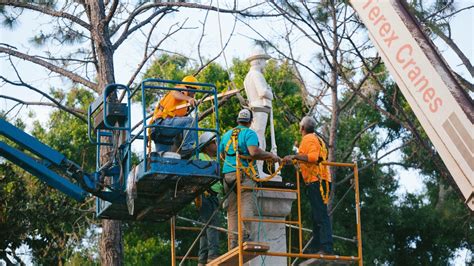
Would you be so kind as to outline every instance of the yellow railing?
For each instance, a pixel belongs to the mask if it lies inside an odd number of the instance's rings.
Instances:
[[[301,203],[300,174],[297,169],[296,182],[296,189],[272,188],[244,186],[241,183],[242,176],[241,167],[239,167],[239,160],[237,160],[236,175],[236,179],[238,231],[238,257],[239,265],[243,265],[244,261],[244,255],[255,255],[256,253],[263,256],[273,256],[293,258],[312,259],[316,259],[332,261],[349,261],[356,262],[360,265],[363,265],[362,252],[362,244],[361,227],[360,210],[359,183],[358,168],[356,163],[323,162],[322,164],[328,166],[353,168],[354,180],[353,186],[355,194],[356,224],[356,230],[357,256],[326,255],[320,254],[304,254],[303,241],[303,229],[301,217]],[[243,245],[243,231],[242,222],[282,223],[291,228],[297,227],[298,231],[298,253],[292,253],[290,245],[290,252],[270,252],[272,251],[262,252],[255,251],[249,252],[244,250]],[[298,220],[278,220],[248,217],[242,217],[242,209],[241,198],[244,190],[270,191],[285,192],[297,193],[297,208]],[[197,231],[203,228],[175,226],[175,216],[171,220],[171,237],[172,259],[172,266],[175,266],[177,257],[175,253],[175,229]],[[228,230],[220,229],[228,232]],[[184,256],[183,259],[188,256]]]
[[[292,224],[298,226],[299,240],[299,253],[292,253],[291,251],[286,253],[282,252],[262,252],[261,255],[268,256],[274,256],[298,258],[310,259],[312,258],[332,261],[333,260],[358,262],[359,265],[363,265],[362,252],[361,222],[360,215],[359,181],[357,163],[351,163],[323,162],[322,164],[324,165],[336,167],[348,167],[353,169],[354,175],[354,185],[356,214],[356,226],[357,256],[324,255],[322,254],[303,254],[303,240],[301,214],[301,202],[300,179],[299,171],[297,171],[296,183],[297,189],[266,188],[264,187],[256,187],[242,186],[241,183],[242,175],[238,164],[236,168],[237,199],[238,221],[238,231],[239,265],[243,265],[243,256],[246,254],[256,253],[243,251],[242,223],[246,221],[253,222],[276,223]],[[284,192],[293,192],[297,194],[298,219],[296,221],[280,220],[254,218],[246,217],[242,217],[242,213],[241,194],[243,190],[277,191]]]

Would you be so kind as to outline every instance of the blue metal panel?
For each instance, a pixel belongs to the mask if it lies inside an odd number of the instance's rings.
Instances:
[[[0,155],[11,161],[15,164],[19,166],[33,175],[39,178],[45,182],[52,187],[57,189],[69,196],[79,201],[83,201],[88,194],[88,193],[78,186],[72,183],[68,180],[60,176],[46,167],[42,164],[36,161],[22,152],[12,147],[1,141],[0,142]]]
[[[162,128],[179,129],[190,130],[197,135],[197,131],[206,131],[215,132],[217,136],[216,141],[219,148],[219,133],[217,96],[217,89],[214,84],[206,83],[197,83],[177,81],[172,80],[156,79],[151,78],[143,80],[141,85],[142,109],[143,118],[142,122],[143,134],[143,139],[148,141],[147,130],[149,128]],[[146,119],[152,116],[147,116],[146,109],[146,98],[145,100],[146,90],[165,91],[191,91],[197,93],[202,93],[205,95],[210,95],[214,96],[215,106],[215,112],[214,114],[216,122],[215,128],[199,128],[196,123],[190,127],[181,127],[165,126],[157,124],[147,125]],[[156,83],[179,85],[177,84],[188,85],[196,85],[202,87],[207,87],[210,89],[194,89],[175,87],[166,87],[163,85],[159,85]],[[148,158],[147,151],[147,142],[143,141],[143,158]],[[198,116],[198,108],[194,108],[194,113],[197,118]],[[148,164],[145,159],[144,167],[148,169]],[[136,90],[130,95],[133,96],[137,90]],[[220,163],[219,157],[216,162]]]
[[[65,156],[53,149],[37,140],[37,139],[22,131],[5,120],[0,118],[0,134],[5,136],[22,147],[28,150],[34,154],[58,166],[60,165],[65,158]]]
[[[131,101],[130,94],[130,90],[127,86],[119,84],[110,84],[104,89],[103,102],[103,120],[105,125],[107,129],[114,130],[125,130],[130,131],[131,129],[130,119],[131,115],[130,112],[131,106],[130,99]],[[109,93],[114,92],[119,89],[124,89],[127,94],[127,118],[126,126],[122,127],[116,127],[112,125],[109,124],[107,120],[107,97],[111,94]]]

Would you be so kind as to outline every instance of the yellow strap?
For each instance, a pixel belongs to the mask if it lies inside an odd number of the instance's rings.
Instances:
[[[330,191],[329,182],[327,179],[323,179],[320,174],[315,173],[314,170],[313,171],[310,167],[311,171],[310,175],[313,176],[313,175],[317,176],[320,183],[320,188],[321,197],[323,201],[324,204],[328,204],[329,199],[329,195]],[[320,168],[319,170],[322,171],[323,169],[321,167],[325,166],[321,163],[326,162],[326,160],[323,160],[325,161],[319,163],[318,165]],[[323,180],[324,181],[326,182],[326,191],[324,191],[322,184]],[[297,160],[293,160],[293,164],[296,165],[300,163]]]
[[[194,201],[196,208],[198,208],[198,209],[202,207],[202,196],[200,195],[196,197]]]
[[[174,108],[168,109],[167,109],[160,105],[161,107],[161,118],[165,119],[169,117],[174,118],[176,114],[173,112],[176,110],[176,106],[172,107]]]
[[[279,167],[275,172],[264,178],[256,178],[256,172],[253,166],[251,167],[255,173],[255,176],[251,176],[252,180],[258,183],[260,182],[264,182],[268,181],[272,179],[278,174],[285,164],[286,163],[282,162]]]
[[[328,204],[329,198],[329,193],[330,189],[328,180],[325,180],[323,181],[326,181],[326,192],[325,194],[324,189],[322,185],[323,180],[322,179],[320,179],[320,191],[322,199],[324,204]]]

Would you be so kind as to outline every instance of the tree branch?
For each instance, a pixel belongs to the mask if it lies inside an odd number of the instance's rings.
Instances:
[[[98,86],[97,84],[85,79],[82,77],[70,71],[52,64],[46,61],[30,55],[19,52],[9,48],[0,47],[0,53],[4,53],[24,60],[31,62],[44,67],[51,71],[62,75],[77,83],[83,84],[88,87],[97,92],[99,92]]]
[[[143,67],[146,63],[155,53],[159,48],[160,46],[165,40],[181,30],[184,29],[184,24],[185,24],[187,20],[186,20],[176,29],[172,31],[172,27],[170,27],[168,32],[163,39],[158,42],[149,54],[147,50],[148,48],[148,44],[155,27],[162,17],[163,19],[164,13],[163,16],[156,21],[153,25],[152,29],[151,29],[147,39],[144,55],[142,61],[141,61],[129,80],[128,85],[129,87],[133,83],[136,77],[140,72]]]
[[[145,11],[151,8],[162,7],[183,7],[192,9],[209,10],[218,12],[223,13],[238,14],[244,17],[252,17],[256,18],[265,17],[278,17],[282,14],[273,14],[261,12],[262,13],[253,13],[247,12],[248,8],[242,10],[230,9],[224,9],[214,6],[195,3],[183,2],[175,2],[169,1],[171,2],[158,2],[151,4],[145,5],[140,8],[139,12]],[[258,5],[252,6],[254,7]]]
[[[356,143],[366,131],[377,125],[379,122],[377,121],[375,122],[373,122],[368,125],[356,134],[356,135],[351,142],[350,147],[350,149],[347,149],[347,151],[345,155],[343,157],[342,161],[346,161],[352,153],[353,148]]]
[[[105,20],[105,24],[107,24],[107,26],[113,17],[113,15],[114,15],[119,3],[119,0],[113,0],[112,5],[107,16]]]
[[[200,56],[200,60],[202,65],[195,71],[194,75],[195,75],[199,74],[202,70],[218,58],[224,53],[224,51],[230,42],[235,31],[235,30],[237,23],[237,18],[235,18],[233,26],[228,38],[226,42],[221,49],[217,55],[204,64],[202,64],[202,60]],[[200,47],[201,41],[201,40],[200,38],[199,45]],[[204,27],[203,30],[204,31]],[[202,33],[204,34],[204,32]]]
[[[25,1],[16,1],[0,0],[0,4],[9,6],[14,7],[23,8],[35,11],[55,17],[64,18],[65,18],[89,30],[91,29],[91,26],[86,22],[77,17],[66,12],[54,10],[45,6],[41,6],[29,3]]]
[[[369,167],[377,163],[382,159],[394,152],[406,146],[412,142],[410,141],[408,141],[400,146],[393,149],[389,151],[380,157],[376,158],[378,159],[373,160],[369,163],[359,168],[358,169],[359,173]],[[352,173],[348,175],[341,180],[336,183],[336,186],[338,186],[345,182],[353,176],[354,176],[354,173]]]
[[[133,21],[134,16],[130,16],[130,17],[122,34],[118,39],[113,45],[113,50],[116,50],[131,34],[142,27],[147,24],[157,16],[162,13],[166,13],[170,10],[172,9],[168,8],[164,8],[155,12],[146,19],[133,27],[129,29],[130,26]]]
[[[14,101],[27,106],[32,105],[41,106],[45,106],[54,107],[60,109],[69,113],[73,115],[81,120],[86,123],[87,119],[83,116],[77,113],[79,113],[79,112],[83,113],[83,111],[81,110],[69,108],[62,105],[58,105],[54,103],[44,102],[29,102],[25,101],[12,97],[4,95],[0,95],[0,98],[4,98],[5,99]]]
[[[474,77],[474,68],[469,59],[461,50],[459,47],[452,39],[445,35],[443,31],[437,27],[433,25],[430,27],[433,31],[433,32],[441,38],[456,54],[461,60],[463,64],[469,72],[472,77]]]
[[[212,106],[211,107],[200,113],[198,120],[199,121],[200,121],[205,118],[209,115],[213,113],[215,108],[216,107]],[[234,95],[228,95],[224,97],[220,100],[218,100],[218,107],[220,107],[229,101],[232,97],[233,96],[237,94],[232,94]]]

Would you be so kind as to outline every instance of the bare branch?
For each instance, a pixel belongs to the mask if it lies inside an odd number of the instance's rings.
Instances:
[[[436,20],[440,20],[445,19],[451,17],[456,14],[469,9],[474,8],[474,5],[470,5],[472,6],[468,6],[455,11]]]
[[[113,17],[118,6],[119,2],[118,0],[113,0],[112,5],[107,16],[105,20],[105,24],[109,24],[109,23]]]
[[[128,28],[136,16],[140,15],[149,10],[154,8],[165,7],[161,10],[169,11],[181,7],[193,9],[206,10],[214,11],[222,13],[238,14],[245,17],[275,17],[282,16],[279,14],[269,14],[264,12],[257,14],[247,12],[248,8],[243,10],[229,9],[224,9],[217,7],[209,5],[204,5],[196,3],[180,2],[160,2],[156,2],[143,5],[137,8],[132,12],[127,20],[119,24],[115,32],[112,33],[113,36],[124,24]],[[153,13],[158,13],[164,12],[159,10]],[[129,30],[124,30],[124,33],[129,32]],[[144,25],[143,23],[140,27]]]
[[[74,62],[82,64],[86,64],[93,63],[96,61],[90,60],[84,60],[72,58],[57,58],[52,56],[48,57],[44,56],[39,56],[37,55],[33,57],[42,59],[46,60],[55,61],[67,62],[66,61],[70,62]]]
[[[113,45],[113,50],[116,50],[131,34],[142,27],[147,24],[160,14],[165,13],[166,13],[172,9],[168,8],[164,8],[157,11],[156,11],[146,19],[138,24],[131,28],[129,28],[131,24],[133,21],[134,16],[130,16],[130,17],[126,26],[122,34],[119,38]]]
[[[445,35],[443,31],[437,27],[433,25],[431,28],[435,34],[441,38],[456,54],[461,60],[463,64],[469,72],[472,77],[474,77],[474,68],[469,59],[461,50],[457,44],[449,37]]]
[[[208,10],[207,10],[205,15],[204,20],[202,23],[202,30],[200,38],[197,47],[198,55],[200,62],[201,66],[201,68],[204,64],[201,53],[201,47],[202,41],[205,35],[205,32],[207,21],[208,16],[210,11]]]
[[[142,60],[139,64],[137,68],[129,80],[128,85],[129,87],[133,83],[136,77],[140,72],[143,67],[150,58],[154,55],[156,51],[158,51],[160,46],[165,40],[181,30],[184,29],[184,26],[187,21],[187,18],[178,28],[172,31],[172,27],[170,27],[168,32],[163,39],[159,41],[159,43],[155,45],[151,52],[149,54],[146,46],[145,49],[144,56]],[[150,31],[149,36],[150,37],[152,34],[155,27],[153,27]],[[162,17],[155,22],[154,26],[160,21]],[[149,38],[147,39],[147,45],[148,43]]]
[[[375,164],[392,153],[401,149],[407,146],[412,142],[410,141],[407,142],[389,151],[383,155],[379,157],[367,164],[359,168],[358,169],[359,173],[362,171]],[[348,175],[341,180],[336,183],[336,186],[340,185],[345,182],[352,177],[353,177],[354,173],[352,171],[352,173]]]
[[[214,112],[214,106],[211,106],[211,107],[204,111],[200,113],[198,120],[199,121],[203,120],[206,117]],[[232,94],[234,95],[228,95],[219,100],[218,101],[218,107],[220,107],[229,101],[232,97],[233,96],[237,94]]]
[[[246,25],[262,38],[267,44],[275,50],[278,54],[287,59],[304,68],[313,74],[317,77],[324,83],[329,86],[331,85],[319,74],[310,67],[297,60],[293,59],[295,58],[288,57],[288,55],[282,51],[275,45],[258,31],[254,29],[251,25],[244,21],[239,19],[239,21],[240,21]]]
[[[29,102],[25,101],[12,97],[4,95],[0,95],[0,98],[4,98],[5,99],[14,101],[20,104],[28,106],[32,105],[39,106],[47,106],[57,108],[67,112],[73,115],[83,121],[83,122],[87,122],[87,120],[84,116],[79,114],[79,113],[83,113],[83,111],[78,109],[74,109],[63,106],[62,105],[60,106],[54,103],[46,102]]]
[[[237,22],[237,17],[234,21],[233,27],[230,34],[229,33],[229,37],[226,42],[222,47],[218,54],[207,62],[208,63],[203,64],[200,68],[195,71],[194,75],[196,75],[199,73],[206,67],[218,58],[223,54],[226,47],[227,47],[231,40],[236,28]],[[200,57],[201,63],[202,64],[202,61]]]
[[[68,78],[73,81],[84,85],[92,89],[99,93],[97,84],[85,79],[82,77],[70,71],[52,64],[46,61],[30,55],[19,52],[9,48],[0,47],[0,53],[4,53],[13,56],[42,66],[51,71],[62,75]]]
[[[348,148],[346,153],[341,161],[345,161],[348,159],[352,152],[353,148],[358,140],[361,138],[364,133],[370,129],[378,124],[380,122],[376,121],[378,122],[373,122],[368,125],[356,134],[352,141],[351,142],[350,147]]]
[[[199,3],[181,2],[173,2],[156,2],[152,4],[145,5],[140,8],[139,12],[153,8],[160,7],[183,7],[193,9],[207,10],[216,11],[222,13],[238,14],[244,17],[252,17],[256,18],[267,17],[278,17],[282,14],[274,14],[262,12],[258,13],[254,13],[248,12],[249,8],[244,8],[246,9],[241,10],[231,9],[223,9],[215,6],[198,4]],[[260,5],[255,5],[250,8],[253,8]]]
[[[65,18],[89,30],[91,29],[91,27],[88,23],[73,15],[66,12],[54,10],[45,6],[42,6],[29,3],[25,1],[16,1],[0,0],[0,4],[9,6],[14,7],[23,8],[35,11],[55,17],[64,18]]]

